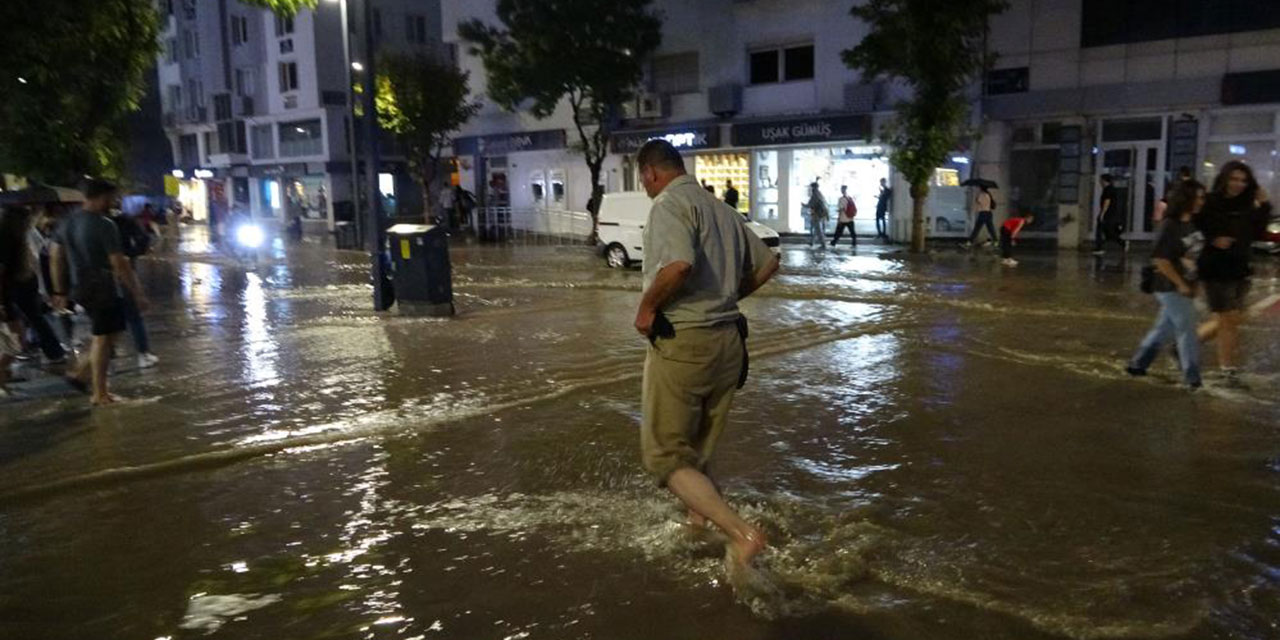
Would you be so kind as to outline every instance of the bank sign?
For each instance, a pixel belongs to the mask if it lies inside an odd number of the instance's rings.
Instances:
[[[731,138],[733,146],[765,146],[851,140],[866,140],[870,138],[871,130],[871,121],[868,115],[846,115],[842,116],[818,116],[784,120],[737,124],[732,127]]]
[[[504,155],[512,152],[555,149],[560,149],[566,147],[566,131],[561,129],[480,136],[475,136],[459,138],[454,141],[454,154],[458,156],[467,155]]]
[[[720,128],[717,124],[708,126],[686,126],[673,129],[613,132],[610,139],[610,148],[613,153],[629,154],[637,152],[650,139],[664,139],[680,150],[720,147]]]

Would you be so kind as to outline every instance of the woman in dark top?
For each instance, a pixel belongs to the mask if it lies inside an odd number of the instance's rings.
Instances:
[[[1206,246],[1199,260],[1199,270],[1210,309],[1217,320],[1219,365],[1226,374],[1228,385],[1239,386],[1237,352],[1244,300],[1249,290],[1252,271],[1250,264],[1253,242],[1263,234],[1270,219],[1271,206],[1266,193],[1258,184],[1250,167],[1241,161],[1231,161],[1225,164],[1215,180],[1202,214],[1197,218],[1197,225],[1205,237]]]
[[[1204,237],[1193,221],[1205,203],[1204,186],[1189,179],[1178,184],[1169,194],[1167,215],[1161,225],[1152,255],[1152,264],[1156,271],[1152,283],[1152,291],[1161,307],[1154,326],[1144,339],[1126,369],[1131,375],[1143,376],[1166,342],[1173,340],[1186,384],[1193,389],[1201,386],[1196,310],[1193,301],[1198,287],[1197,261],[1204,247]]]
[[[43,353],[50,362],[62,362],[65,357],[65,351],[47,320],[39,290],[38,267],[31,254],[28,238],[32,211],[25,207],[11,206],[5,208],[0,218],[0,298],[3,302],[3,312],[0,316],[10,323],[20,319],[28,327],[36,332]]]

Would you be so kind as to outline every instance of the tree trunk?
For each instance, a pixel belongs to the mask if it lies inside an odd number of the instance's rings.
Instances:
[[[604,187],[600,183],[600,176],[602,172],[603,157],[599,161],[593,162],[588,162],[592,187],[592,194],[588,202],[587,207],[591,216],[592,224],[591,234],[589,240],[592,244],[597,241],[598,233],[598,216],[601,202],[604,191]]]
[[[926,249],[926,229],[924,207],[929,191],[928,182],[920,182],[911,184],[910,194],[912,198],[912,218],[911,253],[923,253]]]

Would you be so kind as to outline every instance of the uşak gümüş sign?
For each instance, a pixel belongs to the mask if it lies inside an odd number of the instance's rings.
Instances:
[[[845,116],[811,117],[786,120],[736,124],[732,126],[731,138],[734,146],[760,146],[850,140],[867,140],[870,134],[870,117],[865,115],[846,115]]]

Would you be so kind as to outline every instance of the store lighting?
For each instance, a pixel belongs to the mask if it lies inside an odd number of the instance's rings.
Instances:
[[[18,81],[22,84],[26,84],[29,82],[23,77],[17,77]]]
[[[966,165],[970,163],[969,159],[967,157],[959,156],[953,156],[951,159],[952,162],[956,164],[964,164]]]
[[[1229,153],[1236,155],[1247,155],[1247,148],[1243,145],[1230,144],[1229,147]]]
[[[357,61],[353,61],[351,64],[351,68],[357,72],[361,72],[365,70],[363,64]]]
[[[175,169],[170,172],[172,176],[179,179],[184,179],[185,175],[184,171],[180,169]]]
[[[193,176],[198,179],[203,179],[212,178],[214,175],[213,171],[206,169],[198,169],[193,172]]]
[[[305,133],[305,129],[301,127],[295,127],[295,131],[298,133]]]

